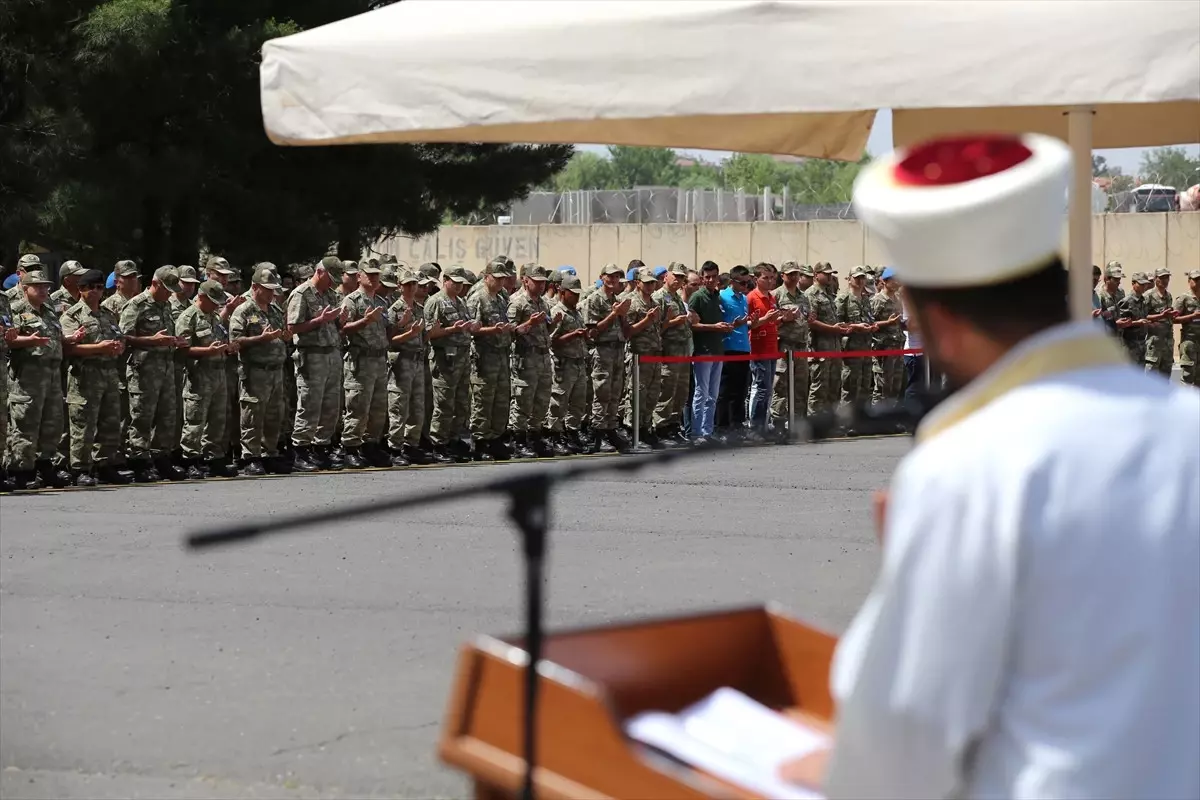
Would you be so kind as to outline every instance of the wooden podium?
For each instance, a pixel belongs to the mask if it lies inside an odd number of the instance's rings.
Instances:
[[[623,722],[644,710],[679,711],[723,686],[736,689],[764,704],[823,727],[831,722],[834,709],[827,682],[836,639],[769,608],[756,607],[685,617],[653,620],[546,635],[540,670],[536,782],[537,795],[548,800],[695,798],[754,798],[750,793],[647,750],[624,736]],[[524,772],[521,741],[523,672],[528,659],[520,638],[501,640],[484,637],[462,649],[438,751],[442,761],[471,775],[478,800],[518,797]]]

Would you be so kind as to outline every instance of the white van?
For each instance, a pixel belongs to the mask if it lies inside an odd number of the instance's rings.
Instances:
[[[1174,187],[1156,184],[1143,184],[1132,190],[1130,194],[1130,212],[1166,212],[1179,210],[1179,199],[1178,190]]]

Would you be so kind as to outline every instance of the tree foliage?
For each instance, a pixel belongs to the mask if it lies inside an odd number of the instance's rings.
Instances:
[[[363,146],[284,148],[273,146],[263,133],[257,67],[262,42],[388,4],[379,0],[124,0],[8,0],[0,6],[0,262],[11,261],[22,241],[65,252],[103,266],[120,257],[138,257],[147,271],[167,262],[191,263],[202,246],[242,264],[265,259],[283,263],[320,257],[335,245],[344,257],[357,257],[362,243],[395,233],[421,234],[436,228],[445,213],[466,214],[520,197],[567,166],[571,146],[463,145]]]
[[[1174,187],[1181,192],[1193,185],[1200,184],[1200,158],[1189,157],[1186,149],[1182,147],[1163,147],[1144,151],[1139,168],[1141,183],[1155,183]]]

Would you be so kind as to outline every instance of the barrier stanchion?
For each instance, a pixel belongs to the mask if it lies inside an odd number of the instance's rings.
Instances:
[[[794,372],[795,364],[794,353],[790,349],[786,354],[787,358],[788,382],[788,434],[789,440],[795,431],[795,377]]]
[[[927,392],[931,389],[932,377],[930,362],[928,358],[922,356],[922,361],[924,368],[924,387]]]
[[[640,355],[635,353],[632,362],[632,379],[633,383],[631,395],[633,407],[632,411],[633,429],[633,446],[636,450],[640,443]]]

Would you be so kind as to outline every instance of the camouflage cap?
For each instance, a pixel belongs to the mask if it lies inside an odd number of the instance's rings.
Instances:
[[[578,276],[573,274],[563,275],[561,286],[561,291],[569,291],[578,294],[581,292],[581,282]]]
[[[342,261],[335,256],[325,256],[320,262],[318,266],[323,269],[335,279],[340,280],[343,269]]]
[[[529,263],[522,267],[524,277],[537,281],[544,281],[548,280],[549,272],[544,266],[536,263]]]
[[[220,283],[214,280],[206,280],[200,284],[197,290],[197,294],[210,300],[219,306],[223,306],[228,302],[229,297]]]
[[[645,283],[655,283],[659,280],[655,275],[653,269],[643,267],[638,269],[636,276],[637,281]]]
[[[464,267],[463,272],[467,278],[469,283],[473,285],[478,282],[479,278],[474,272]]]
[[[135,263],[131,260],[121,260],[116,262],[114,269],[115,277],[126,277],[139,275],[139,271]]]
[[[184,265],[177,268],[180,281],[186,283],[194,283],[198,284],[201,282],[194,267],[188,265]]]
[[[342,272],[345,274],[358,274],[360,268],[357,262],[350,260],[344,260],[342,263]]]
[[[870,268],[864,265],[853,266],[848,277],[854,278],[863,277],[873,277],[873,273],[871,272]]]
[[[471,282],[467,275],[467,271],[461,266],[456,265],[446,269],[442,278],[466,285],[469,285]]]
[[[780,270],[781,274],[802,273],[802,267],[794,261],[786,261],[781,265]]]
[[[74,260],[68,260],[61,265],[59,269],[59,277],[61,281],[67,277],[80,276],[89,271],[79,262]]]
[[[439,278],[431,275],[420,275],[418,281],[419,285],[428,286],[439,287]]]
[[[1171,273],[1170,269],[1166,268],[1159,268],[1153,272],[1153,277],[1157,278],[1162,277],[1171,277]]]
[[[687,278],[688,273],[688,268],[683,262],[673,261],[667,265],[667,272],[679,276]]]
[[[180,277],[178,272],[173,266],[167,265],[158,268],[153,275],[153,280],[157,282],[172,292],[179,292],[181,289]]]
[[[269,289],[276,290],[281,289],[280,277],[273,264],[267,262],[263,262],[256,266],[252,279],[252,283]]]
[[[392,264],[386,264],[381,273],[380,281],[383,286],[390,288],[398,288],[398,279],[397,272]]]
[[[1105,277],[1114,278],[1123,278],[1124,276],[1122,265],[1116,261],[1112,261],[1107,264],[1104,271]]]
[[[610,262],[604,265],[600,272],[600,276],[616,275],[625,276],[625,270],[623,270],[614,263]]]
[[[1153,282],[1153,279],[1144,272],[1135,272],[1132,276],[1132,283],[1148,284]]]
[[[299,282],[303,282],[312,278],[315,273],[315,267],[305,264],[294,265],[291,272],[295,281]]]
[[[18,269],[26,270],[43,266],[39,256],[35,254],[25,254],[20,257],[18,264]]]
[[[812,267],[814,274],[832,274],[834,275],[839,274],[833,268],[829,262],[819,262]]]
[[[370,274],[382,274],[382,269],[378,261],[374,259],[370,259],[359,267],[357,271],[361,273]]]
[[[425,277],[440,277],[442,270],[440,265],[436,262],[424,262],[418,269],[419,274]]]
[[[416,283],[420,280],[420,276],[414,271],[410,269],[405,269],[398,274],[398,284],[412,283]]]
[[[1200,270],[1193,270],[1186,273],[1186,278],[1194,280],[1200,280]]]
[[[800,265],[799,271],[802,276],[814,277],[814,271],[812,265]]]
[[[28,270],[20,278],[19,285],[23,286],[42,285],[50,285],[52,282],[46,277],[44,273],[38,270]]]
[[[209,258],[205,268],[209,271],[215,271],[227,275],[234,275],[235,271],[230,266],[228,260],[223,257],[218,256],[214,256]]]
[[[399,264],[398,260],[396,256],[392,254],[386,254],[381,262],[384,264]]]
[[[557,270],[547,270],[547,283],[556,286],[562,285],[561,284],[564,273]]]
[[[483,275],[491,275],[495,277],[513,277],[514,273],[503,260],[493,260],[483,270]]]
[[[95,269],[89,269],[78,275],[79,279],[77,285],[80,290],[105,287],[106,278],[102,271]]]

